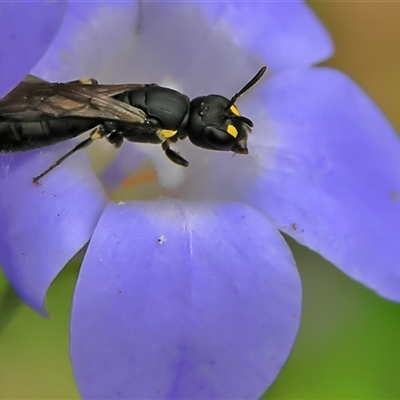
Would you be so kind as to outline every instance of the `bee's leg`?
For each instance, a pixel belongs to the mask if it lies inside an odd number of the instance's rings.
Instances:
[[[164,151],[166,155],[172,162],[181,166],[187,167],[190,163],[186,160],[176,152],[170,148],[168,139],[167,141],[166,139],[162,144],[162,148]]]
[[[95,127],[90,134],[89,138],[77,144],[75,147],[60,158],[53,164],[43,172],[37,176],[32,179],[33,184],[38,184],[41,179],[68,158],[75,153],[80,150],[87,147],[91,144],[97,139],[102,138],[107,135],[103,125],[98,125],[100,126]]]
[[[107,141],[111,144],[117,149],[118,149],[122,146],[124,139],[121,133],[122,132],[114,131],[113,131],[106,137]]]

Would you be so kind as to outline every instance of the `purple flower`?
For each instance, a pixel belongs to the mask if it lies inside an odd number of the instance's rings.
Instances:
[[[67,7],[67,2],[56,2],[53,4],[46,4],[42,2],[35,4],[24,4],[16,2],[9,2],[0,4],[1,29],[0,44],[1,51],[0,74],[2,78],[0,82],[0,97],[2,97],[24,78],[24,77],[33,67],[45,52],[58,32]]]
[[[53,81],[92,76],[104,82],[170,82],[192,97],[213,92],[230,97],[264,64],[269,66],[269,76],[237,102],[243,114],[254,121],[255,127],[249,141],[250,156],[237,156],[195,148],[187,142],[178,145],[191,164],[187,170],[169,163],[159,146],[125,144],[112,164],[97,178],[89,165],[85,151],[75,155],[44,178],[39,187],[31,184],[32,177],[40,173],[74,145],[70,142],[23,154],[0,156],[0,259],[5,273],[22,298],[35,309],[44,314],[44,298],[49,285],[71,257],[90,240],[74,294],[71,325],[71,357],[77,383],[83,398],[257,398],[272,383],[288,356],[300,324],[301,284],[291,253],[279,230],[328,259],[344,272],[388,299],[400,301],[400,276],[396,262],[400,257],[397,229],[400,223],[400,147],[396,134],[376,106],[349,78],[334,70],[311,66],[328,57],[333,49],[328,35],[304,3],[219,2],[143,3],[140,32],[135,34],[136,3],[71,3],[59,36],[33,73]],[[152,160],[161,182],[150,200],[113,203],[106,196],[145,159]],[[30,47],[41,49],[34,57],[36,62],[49,38],[40,35]],[[5,92],[17,82],[8,68],[3,71]],[[19,64],[25,74],[32,68],[22,49]]]

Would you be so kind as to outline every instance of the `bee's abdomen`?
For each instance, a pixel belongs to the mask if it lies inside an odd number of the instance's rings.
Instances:
[[[0,119],[0,152],[8,152],[23,151],[48,146],[75,137],[99,124],[97,121],[92,119],[66,118],[61,119],[50,119],[46,120],[29,122],[12,120],[4,120]]]

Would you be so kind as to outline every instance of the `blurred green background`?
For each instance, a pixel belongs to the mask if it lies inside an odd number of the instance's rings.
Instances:
[[[400,398],[400,305],[388,302],[348,278],[314,253],[290,241],[302,276],[304,296],[302,326],[291,356],[274,384],[266,394],[264,399],[391,399]],[[44,319],[23,305],[0,338],[0,398],[35,398],[39,399],[78,398],[68,358],[68,333],[69,311],[78,265],[76,260],[63,272],[52,286],[46,303],[52,318]],[[319,1],[309,3],[330,31],[336,46],[335,56],[324,64],[336,67],[347,73],[365,89],[383,110],[400,133],[400,2],[331,2]],[[0,294],[5,286],[4,277],[0,276]]]

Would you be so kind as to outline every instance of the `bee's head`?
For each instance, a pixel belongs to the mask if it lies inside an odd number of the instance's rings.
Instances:
[[[188,125],[188,135],[191,142],[195,145],[199,147],[212,150],[227,151],[231,151],[241,154],[248,154],[247,137],[254,123],[247,118],[241,116],[237,108],[233,105],[229,107],[230,100],[220,95],[210,95],[208,96],[198,97],[191,101],[190,114]]]
[[[233,96],[230,100],[220,95],[211,95],[199,97],[192,100],[190,106],[190,115],[187,127],[187,130],[190,141],[195,145],[199,147],[212,150],[227,151],[232,151],[239,154],[248,154],[247,141],[247,137],[250,132],[253,125],[251,120],[241,115],[235,104],[236,100],[245,92],[261,79],[267,68],[263,67],[240,91]]]

